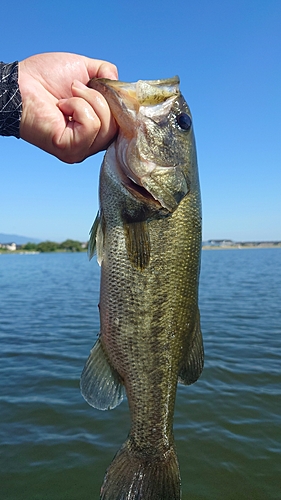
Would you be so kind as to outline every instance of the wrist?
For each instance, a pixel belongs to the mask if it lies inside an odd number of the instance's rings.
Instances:
[[[0,135],[5,136],[14,136],[18,138],[20,137],[20,124],[22,113],[22,100],[18,82],[18,61],[8,64],[0,62]]]

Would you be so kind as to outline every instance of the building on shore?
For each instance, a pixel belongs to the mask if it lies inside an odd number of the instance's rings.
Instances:
[[[9,251],[13,251],[17,250],[17,246],[15,242],[10,242],[12,243],[0,243],[0,248],[1,248],[5,249]]]

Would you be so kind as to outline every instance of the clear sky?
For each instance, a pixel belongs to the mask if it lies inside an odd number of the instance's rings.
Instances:
[[[95,0],[80,2],[69,0],[44,1],[30,0],[15,0],[12,4],[5,2],[1,5],[1,48],[0,59],[6,62],[23,59],[38,52],[68,51],[111,61],[118,66],[120,79],[126,81],[165,78],[179,74],[181,81],[181,89],[192,111],[197,144],[203,206],[203,239],[264,240],[281,240],[281,0],[151,0],[131,1]],[[99,170],[103,154],[92,157],[81,164],[67,165],[21,140],[0,137],[0,232],[21,234],[36,238],[60,241],[69,238],[85,241],[98,207],[97,190]]]

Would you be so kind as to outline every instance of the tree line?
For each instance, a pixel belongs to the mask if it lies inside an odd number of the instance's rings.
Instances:
[[[68,239],[63,242],[59,243],[51,241],[47,241],[41,242],[37,244],[35,243],[29,242],[21,246],[21,250],[31,251],[44,252],[53,252],[60,251],[79,252],[87,250],[87,243],[86,245],[80,242],[75,240]]]

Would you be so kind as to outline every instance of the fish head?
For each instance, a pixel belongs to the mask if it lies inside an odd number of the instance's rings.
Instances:
[[[134,83],[128,83],[106,79],[91,79],[88,85],[102,93],[106,99],[119,128],[118,136],[115,142],[116,156],[120,171],[122,171],[122,182],[129,191],[137,197],[148,197],[159,207],[168,212],[173,212],[189,191],[194,169],[197,167],[191,112],[179,89],[179,77],[164,80],[152,80],[148,81],[140,80]]]

